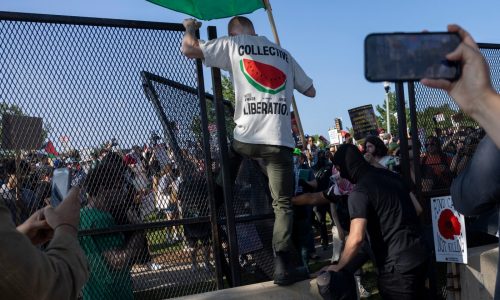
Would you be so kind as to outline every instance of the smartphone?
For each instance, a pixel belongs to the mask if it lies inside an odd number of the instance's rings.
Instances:
[[[455,50],[461,42],[460,36],[456,33],[442,32],[426,32],[422,33],[377,33],[369,34],[365,39],[364,45],[365,59],[365,78],[369,81],[374,82],[391,81],[389,82],[404,81],[417,81],[423,78],[444,79],[453,81],[459,78],[461,73],[461,69],[460,62],[453,62],[446,59],[446,55]]]
[[[68,168],[59,168],[54,170],[52,181],[51,204],[54,208],[61,203],[67,195],[71,187],[71,170]]]

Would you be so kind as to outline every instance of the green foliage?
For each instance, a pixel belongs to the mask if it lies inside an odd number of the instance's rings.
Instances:
[[[477,123],[472,119],[464,114],[456,108],[451,107],[450,104],[445,103],[439,106],[430,106],[421,111],[417,111],[417,127],[424,129],[426,138],[428,136],[435,135],[436,127],[443,131],[453,127],[452,116],[458,126],[463,127],[476,127]],[[397,110],[396,97],[395,93],[389,92],[389,99],[390,117],[391,125],[391,134],[397,135],[398,131],[398,120],[394,114]],[[384,98],[383,105],[377,105],[376,107],[377,121],[380,127],[387,130],[386,117],[386,102]],[[407,127],[411,128],[409,108],[407,106],[406,113]],[[443,114],[444,120],[440,122],[435,121],[435,115]]]
[[[234,88],[232,82],[229,77],[222,75],[222,81],[221,79],[223,92],[223,98],[226,100],[230,100],[234,107],[235,103],[235,97]]]
[[[435,134],[436,129],[440,129],[443,131],[454,126],[452,120],[453,118],[459,127],[475,127],[479,125],[475,121],[465,114],[457,109],[452,108],[448,103],[435,107],[434,106],[428,107],[425,110],[417,112],[417,118],[418,128],[423,128],[425,132],[425,137],[430,136]],[[440,121],[436,120],[435,116],[439,115],[442,114],[445,120]]]
[[[229,100],[234,108],[235,104],[235,98],[234,89],[231,80],[226,76],[222,75],[221,81],[222,85],[222,91],[224,100]],[[232,113],[227,110],[226,106],[224,106],[225,110],[225,117],[226,131],[229,138],[232,139],[233,135],[233,131],[235,126]],[[215,103],[210,100],[206,101],[207,109],[208,125],[216,124]],[[201,125],[201,120],[199,116],[195,116],[191,123],[191,129],[194,133],[197,139],[197,140],[201,141],[202,134]]]
[[[314,135],[313,136],[315,143],[315,145],[318,141],[319,142],[318,149],[324,149],[328,146],[330,145],[326,145],[320,138],[319,140],[320,135],[318,134],[316,134]]]
[[[397,109],[396,96],[394,92],[389,92],[389,112],[390,116],[389,117],[390,121],[391,133],[393,135],[398,135],[398,118],[396,117]],[[376,105],[375,109],[376,111],[376,116],[379,127],[384,129],[387,133],[387,118],[386,111],[387,103],[384,97],[383,105]],[[410,128],[410,112],[408,106],[406,109],[406,115],[407,127]]]

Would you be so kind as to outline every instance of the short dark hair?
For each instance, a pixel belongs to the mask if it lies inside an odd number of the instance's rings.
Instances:
[[[235,16],[229,21],[228,26],[228,32],[231,32],[232,28],[238,23],[242,25],[243,27],[250,28],[253,30],[255,29],[251,20],[245,17],[241,16]]]
[[[7,159],[4,164],[5,170],[8,175],[15,175],[17,170],[16,161],[15,159]],[[25,176],[29,174],[30,168],[29,164],[24,160],[19,161],[19,166],[20,174],[21,176]]]
[[[375,151],[373,154],[376,156],[381,157],[386,156],[388,152],[388,148],[386,147],[384,143],[380,138],[376,136],[370,135],[365,138],[364,146],[365,152],[366,150],[366,145],[368,142],[375,146]]]
[[[105,164],[101,163],[96,167],[91,170],[85,180],[85,186],[88,194],[93,197],[97,195],[100,190],[107,189],[111,189],[118,186],[122,186],[125,181],[125,174],[118,169],[114,167],[110,164]]]

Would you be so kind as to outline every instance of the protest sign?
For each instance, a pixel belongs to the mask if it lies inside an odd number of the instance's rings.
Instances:
[[[465,226],[464,216],[457,212],[453,206],[451,196],[445,196],[443,197],[431,198],[432,220],[436,257],[436,261],[441,262],[450,262],[467,264],[467,250]]]
[[[359,140],[363,139],[369,135],[378,135],[378,128],[376,118],[372,104],[358,107],[348,110],[354,132],[354,139]]]

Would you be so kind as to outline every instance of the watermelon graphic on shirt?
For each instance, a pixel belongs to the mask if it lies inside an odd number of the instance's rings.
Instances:
[[[275,67],[264,63],[259,62],[249,59],[242,59],[240,62],[240,67],[242,72],[249,83],[256,89],[261,92],[272,94],[276,94],[280,92],[285,89],[286,83],[286,75],[282,71]]]

